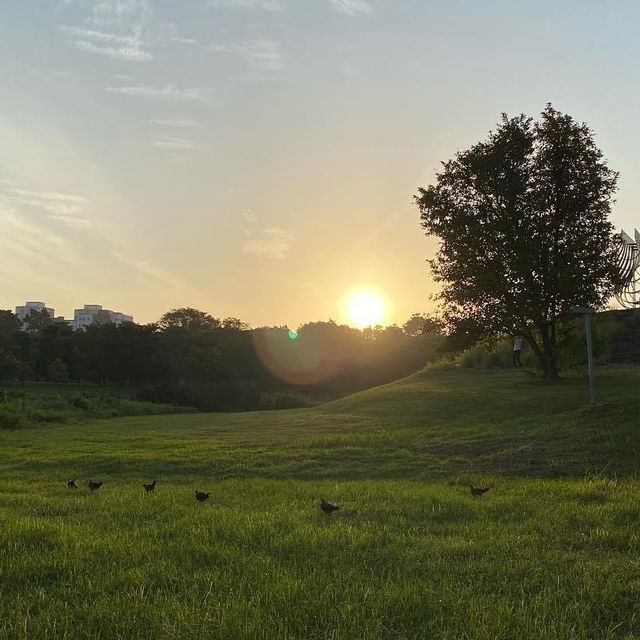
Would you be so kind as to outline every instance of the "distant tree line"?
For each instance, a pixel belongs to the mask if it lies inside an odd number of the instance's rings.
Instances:
[[[185,308],[169,311],[154,324],[96,324],[75,332],[66,324],[52,321],[46,314],[28,319],[27,330],[21,330],[21,321],[11,311],[0,311],[0,380],[63,382],[86,382],[132,386],[143,398],[189,405],[205,410],[233,410],[283,408],[303,405],[318,399],[335,397],[394,380],[418,370],[435,357],[444,340],[437,322],[416,313],[403,327],[391,326],[360,330],[331,321],[307,323],[294,332],[285,327],[264,327],[252,329],[236,318],[219,319],[196,309]]]

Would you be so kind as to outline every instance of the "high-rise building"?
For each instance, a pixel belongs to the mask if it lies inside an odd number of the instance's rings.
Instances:
[[[22,306],[15,306],[15,315],[22,323],[22,329],[25,330],[29,329],[29,325],[28,318],[32,311],[40,313],[44,311],[53,320],[55,313],[54,309],[47,307],[44,302],[36,301],[28,301]]]
[[[74,330],[84,329],[93,324],[107,324],[111,323],[118,325],[127,322],[133,322],[133,317],[119,312],[103,309],[102,305],[87,305],[85,304],[83,308],[74,310],[74,317],[71,325]]]

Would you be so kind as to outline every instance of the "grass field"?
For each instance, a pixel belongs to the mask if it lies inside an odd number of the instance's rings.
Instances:
[[[410,378],[311,409],[261,413],[140,416],[16,430],[0,430],[0,639],[200,639],[209,638],[402,639],[640,639],[640,368],[610,367],[597,371],[601,409],[586,412],[587,382],[576,376],[551,385],[519,371],[477,372],[451,368],[430,369]],[[343,508],[329,518],[318,509],[321,496]],[[469,483],[492,486],[488,494],[476,500],[469,495]],[[158,479],[156,494],[145,495],[140,483]],[[208,502],[195,502],[194,489],[212,492]],[[105,481],[93,494],[85,486],[89,479]],[[76,476],[81,488],[68,491],[65,481]]]

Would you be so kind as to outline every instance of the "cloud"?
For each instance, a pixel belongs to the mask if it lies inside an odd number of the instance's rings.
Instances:
[[[90,202],[87,198],[73,194],[63,193],[52,191],[41,191],[27,190],[15,187],[9,187],[0,192],[0,197],[5,204],[10,203],[18,208],[31,207],[43,212],[48,219],[55,220],[73,226],[89,226],[92,222],[87,216],[90,206]]]
[[[254,223],[256,223],[258,219],[257,216],[253,210],[247,208],[242,211],[242,217],[245,222]]]
[[[167,137],[154,141],[154,146],[175,151],[187,151],[195,149],[195,143],[193,140],[170,137]]]
[[[64,32],[75,37],[73,44],[77,49],[87,52],[112,58],[138,62],[151,60],[153,56],[147,50],[148,46],[142,36],[144,32],[142,26],[134,25],[124,33],[119,33],[66,25],[62,25],[60,29]]]
[[[154,57],[146,52],[139,49],[128,47],[120,47],[118,48],[97,46],[90,42],[86,41],[75,41],[74,45],[77,49],[115,59],[120,59],[132,61],[145,61],[150,60]]]
[[[275,41],[266,39],[245,43],[237,48],[237,53],[243,57],[252,65],[257,68],[270,71],[277,71],[283,69],[284,66],[279,48],[279,43]]]
[[[198,123],[194,120],[188,119],[150,119],[149,122],[154,125],[161,126],[183,128],[189,128],[196,127]]]
[[[336,11],[351,16],[356,17],[373,13],[373,8],[371,4],[365,0],[329,0]]]
[[[84,40],[92,40],[101,43],[132,47],[139,47],[144,44],[140,37],[133,35],[123,35],[91,29],[84,28],[66,25],[61,25],[60,28],[63,32],[71,34]]]
[[[276,12],[282,10],[282,3],[278,0],[211,0],[211,6],[218,8],[241,9],[261,9],[270,12]]]
[[[87,21],[95,25],[121,28],[121,30],[133,25],[145,26],[150,22],[152,13],[149,0],[93,0],[92,5],[92,15]]]
[[[245,243],[242,248],[242,252],[262,258],[275,259],[283,259],[290,247],[293,237],[288,231],[280,228],[266,228],[261,230],[260,235],[256,237],[250,237]]]
[[[111,252],[111,257],[127,268],[166,288],[167,286],[182,293],[189,293],[190,295],[201,296],[200,292],[191,285],[177,278],[170,273],[165,271],[148,261],[130,258],[118,252]]]
[[[109,93],[125,95],[136,97],[157,98],[180,101],[191,101],[208,102],[209,98],[205,94],[205,89],[199,87],[183,88],[179,88],[172,84],[168,84],[163,87],[141,86],[106,87],[105,91]]]
[[[173,42],[180,44],[193,45],[197,44],[198,42],[196,39],[192,38],[187,38],[175,36],[169,38],[170,41]]]
[[[37,275],[40,280],[46,279],[53,267],[75,267],[78,263],[78,258],[73,246],[68,243],[63,237],[51,232],[41,225],[32,223],[15,207],[5,194],[0,193],[0,249],[5,259],[5,266],[10,264],[17,265],[20,279]],[[15,260],[10,259],[9,256],[14,256]]]
[[[239,56],[243,58],[252,66],[259,69],[269,71],[279,71],[284,69],[284,64],[278,41],[267,39],[260,39],[253,41],[249,41],[236,45],[231,46],[225,45],[210,45],[207,49],[220,53],[226,53]]]

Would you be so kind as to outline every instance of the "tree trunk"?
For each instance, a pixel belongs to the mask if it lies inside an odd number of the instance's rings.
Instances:
[[[557,379],[559,375],[558,371],[555,344],[555,321],[550,323],[546,323],[539,326],[542,340],[542,356],[541,361],[544,377],[548,379]]]
[[[541,337],[541,345],[536,341],[533,332],[530,328],[523,330],[522,334],[526,339],[540,363],[543,372],[543,376],[548,379],[557,379],[559,375],[557,364],[555,333],[555,323],[535,323]]]

